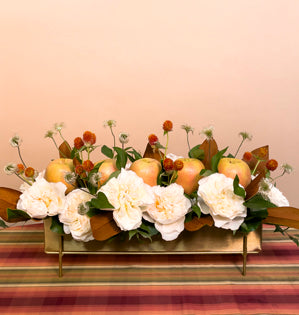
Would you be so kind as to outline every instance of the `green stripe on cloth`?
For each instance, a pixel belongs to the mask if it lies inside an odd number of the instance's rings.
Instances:
[[[247,277],[241,275],[242,255],[236,255],[100,255],[67,255],[63,257],[64,274],[63,278],[58,278],[58,255],[46,255],[43,250],[43,234],[42,225],[12,228],[0,232],[0,311],[4,314],[51,314],[55,313],[62,314],[151,314],[298,314],[299,304],[299,248],[278,233],[273,233],[267,226],[263,233],[263,249],[261,253],[248,255]],[[292,229],[290,232],[294,234],[299,232]]]

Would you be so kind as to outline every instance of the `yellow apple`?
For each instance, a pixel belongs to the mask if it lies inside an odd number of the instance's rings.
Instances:
[[[143,179],[144,183],[145,183],[151,186],[156,186],[157,184],[157,179],[160,172],[162,168],[160,162],[152,158],[143,158],[138,160],[134,161],[130,167],[130,170],[134,171],[137,175]]]
[[[184,165],[182,169],[178,171],[178,176],[176,180],[176,183],[180,185],[184,188],[184,191],[186,194],[190,194],[198,189],[198,182],[201,177],[200,175],[200,171],[205,168],[204,164],[199,160],[194,158],[183,158],[179,159],[179,160],[183,161]]]
[[[54,160],[49,163],[46,169],[45,174],[45,178],[48,182],[52,182],[56,183],[57,182],[61,182],[65,184],[67,188],[66,193],[66,194],[73,190],[75,188],[74,185],[65,182],[64,177],[67,172],[74,172],[74,168],[73,161],[72,159],[63,158],[59,158]]]
[[[111,174],[118,170],[116,166],[116,160],[112,159],[106,159],[97,163],[96,164],[103,162],[100,166],[98,170],[101,174],[101,178],[99,182],[99,186],[102,186],[108,179]]]
[[[245,188],[248,186],[251,181],[251,172],[249,167],[246,162],[242,160],[234,158],[223,158],[219,160],[218,168],[218,172],[225,175],[226,176],[232,178],[233,180],[237,174],[239,178],[239,183]]]

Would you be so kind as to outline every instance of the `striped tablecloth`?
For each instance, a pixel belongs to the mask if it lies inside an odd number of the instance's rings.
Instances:
[[[121,255],[67,255],[63,257],[64,273],[62,278],[58,278],[58,255],[46,255],[43,251],[43,225],[39,224],[30,226],[12,228],[0,231],[0,313],[5,314],[120,314],[215,314],[299,314],[299,248],[287,239],[265,226],[263,232],[263,251],[259,254],[248,255],[247,277],[241,276],[242,260],[241,255]],[[295,234],[299,231],[291,231]]]

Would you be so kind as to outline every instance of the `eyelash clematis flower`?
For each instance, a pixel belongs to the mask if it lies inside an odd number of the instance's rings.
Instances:
[[[142,212],[146,210],[150,204],[154,203],[154,197],[150,186],[144,183],[142,179],[136,175],[133,171],[122,169],[120,175],[116,178],[110,179],[105,185],[101,187],[100,191],[104,193],[108,199],[109,202],[114,206],[113,217],[117,225],[124,231],[136,229],[142,224]]]
[[[64,232],[71,235],[75,240],[82,241],[86,242],[94,239],[92,233],[89,217],[85,213],[86,211],[82,213],[82,205],[86,205],[86,202],[90,201],[93,196],[90,194],[80,189],[75,189],[69,193],[66,197],[65,207],[64,208],[59,215],[59,219],[64,225]]]
[[[180,233],[184,230],[184,226],[185,216],[191,207],[191,203],[189,199],[184,196],[184,191],[183,187],[175,183],[174,183],[166,187],[156,186],[152,187],[155,197],[155,203],[149,206],[147,210],[143,215],[144,219],[151,222],[155,223],[155,228],[161,233],[163,240],[170,241],[176,239]]]
[[[36,179],[32,186],[26,186],[27,188],[24,187],[24,191],[22,195],[21,195],[17,204],[17,208],[26,212],[33,218],[42,219],[48,216],[54,216],[58,214],[63,210],[65,202],[65,195],[66,187],[62,182],[55,183],[51,183],[47,181],[42,177],[43,173],[41,173]]]
[[[213,218],[216,227],[226,229],[237,230],[243,222],[247,214],[247,208],[243,205],[244,199],[234,193],[233,186],[233,179],[229,178],[222,174],[216,173],[202,179],[197,183],[199,184],[198,193],[199,199],[198,204],[203,214],[210,214]]]

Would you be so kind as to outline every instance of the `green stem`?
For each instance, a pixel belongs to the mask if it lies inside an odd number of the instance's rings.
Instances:
[[[53,141],[57,149],[61,154],[64,158],[67,158],[65,154],[60,150],[54,138],[52,136],[51,138]]]
[[[163,161],[165,159],[167,152],[169,140],[169,134],[167,131],[166,136],[167,134],[167,138],[164,154],[164,156]]]
[[[243,139],[240,144],[234,156],[235,157],[236,157],[242,145],[245,140],[246,139]]]
[[[23,163],[24,167],[27,168],[26,164],[25,163],[22,158],[19,146],[17,147],[18,149],[18,153],[22,163]]]
[[[31,183],[21,176],[19,174],[15,173],[16,176],[31,186],[32,186],[32,183]]]
[[[112,126],[110,126],[111,133],[113,137],[114,143],[114,148],[116,145],[116,140],[115,135],[114,135]]]
[[[190,152],[191,149],[189,141],[189,134],[187,131],[187,142],[189,150]]]
[[[254,175],[256,171],[259,164],[260,164],[261,160],[258,160],[258,161],[255,166],[254,171],[253,169],[252,175]]]
[[[71,153],[71,151],[72,151],[70,146],[63,136],[62,135],[61,130],[59,130],[59,133],[62,139],[67,145]]]

